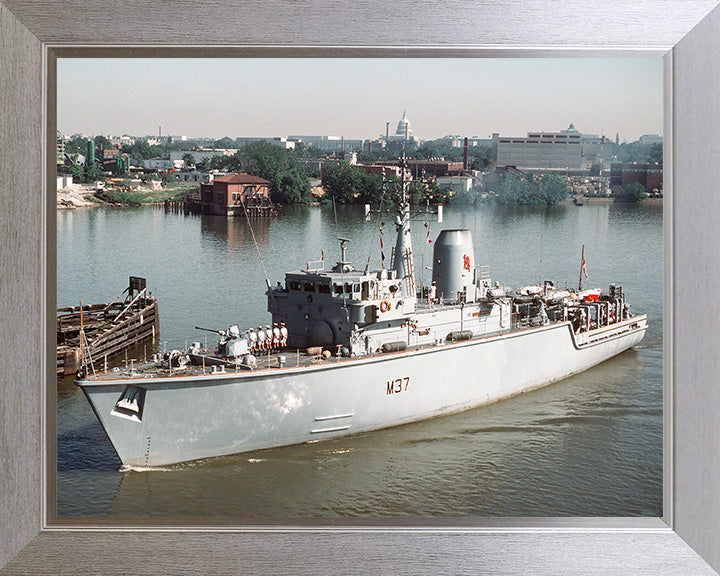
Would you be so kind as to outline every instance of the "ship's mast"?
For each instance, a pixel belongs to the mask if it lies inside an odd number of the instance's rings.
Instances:
[[[394,255],[394,269],[397,273],[397,277],[403,280],[401,284],[401,293],[404,298],[415,297],[415,285],[412,246],[410,227],[410,208],[407,199],[406,189],[407,183],[405,177],[407,163],[404,149],[400,164],[401,172],[401,201],[398,214],[396,221],[397,231],[397,237]]]

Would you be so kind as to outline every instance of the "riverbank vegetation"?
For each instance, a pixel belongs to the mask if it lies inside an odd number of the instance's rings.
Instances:
[[[157,203],[161,203],[167,200],[184,200],[191,196],[195,196],[199,195],[199,188],[196,184],[190,185],[185,183],[173,182],[159,189],[154,189],[146,188],[142,186],[134,189],[108,188],[94,192],[94,197],[102,201],[110,204],[131,205],[140,205]]]
[[[648,195],[644,186],[638,182],[635,182],[624,185],[621,189],[618,196],[620,200],[635,202],[642,200],[648,197]]]
[[[554,205],[566,200],[569,193],[569,188],[565,179],[558,175],[552,174],[541,175],[534,179],[521,178],[512,174],[507,174],[502,179],[495,194],[490,197],[493,202],[502,205]]]
[[[374,174],[367,174],[359,168],[346,162],[327,166],[321,180],[324,193],[322,202],[330,202],[334,201],[340,204],[370,204],[375,206],[384,205],[388,206],[398,204],[402,198],[401,181],[398,177],[393,177],[384,182],[382,176]],[[407,197],[411,205],[440,204],[446,204],[452,198],[447,190],[439,188],[433,181],[412,181],[407,188]]]

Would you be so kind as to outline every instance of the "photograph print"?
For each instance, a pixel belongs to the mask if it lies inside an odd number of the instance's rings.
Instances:
[[[581,516],[662,516],[663,128],[662,59],[640,58],[173,59],[57,59],[57,517],[62,518],[231,518],[239,524],[266,519]]]

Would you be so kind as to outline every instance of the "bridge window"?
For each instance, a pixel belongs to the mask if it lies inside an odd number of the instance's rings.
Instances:
[[[370,295],[370,285],[369,281],[365,281],[362,283],[362,287],[361,300],[365,300],[369,299]]]
[[[315,286],[313,283],[307,282],[303,284],[304,291],[307,292],[315,292]]]
[[[290,280],[288,283],[290,291],[291,290],[299,291],[302,288],[299,281]]]
[[[328,284],[323,283],[317,285],[317,290],[319,293],[326,294],[330,294],[330,285]]]

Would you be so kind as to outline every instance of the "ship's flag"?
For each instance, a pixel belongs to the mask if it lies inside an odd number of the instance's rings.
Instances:
[[[380,246],[381,250],[384,248],[383,243],[383,239],[384,238],[380,237]]]
[[[582,254],[582,261],[581,268],[582,266],[582,271],[586,279],[588,279],[589,278],[586,267],[586,263],[584,255],[584,247],[583,245]]]
[[[426,239],[428,244],[432,243],[432,241],[430,238],[430,230],[429,226],[427,222],[425,222],[425,226],[427,230],[427,234]]]

